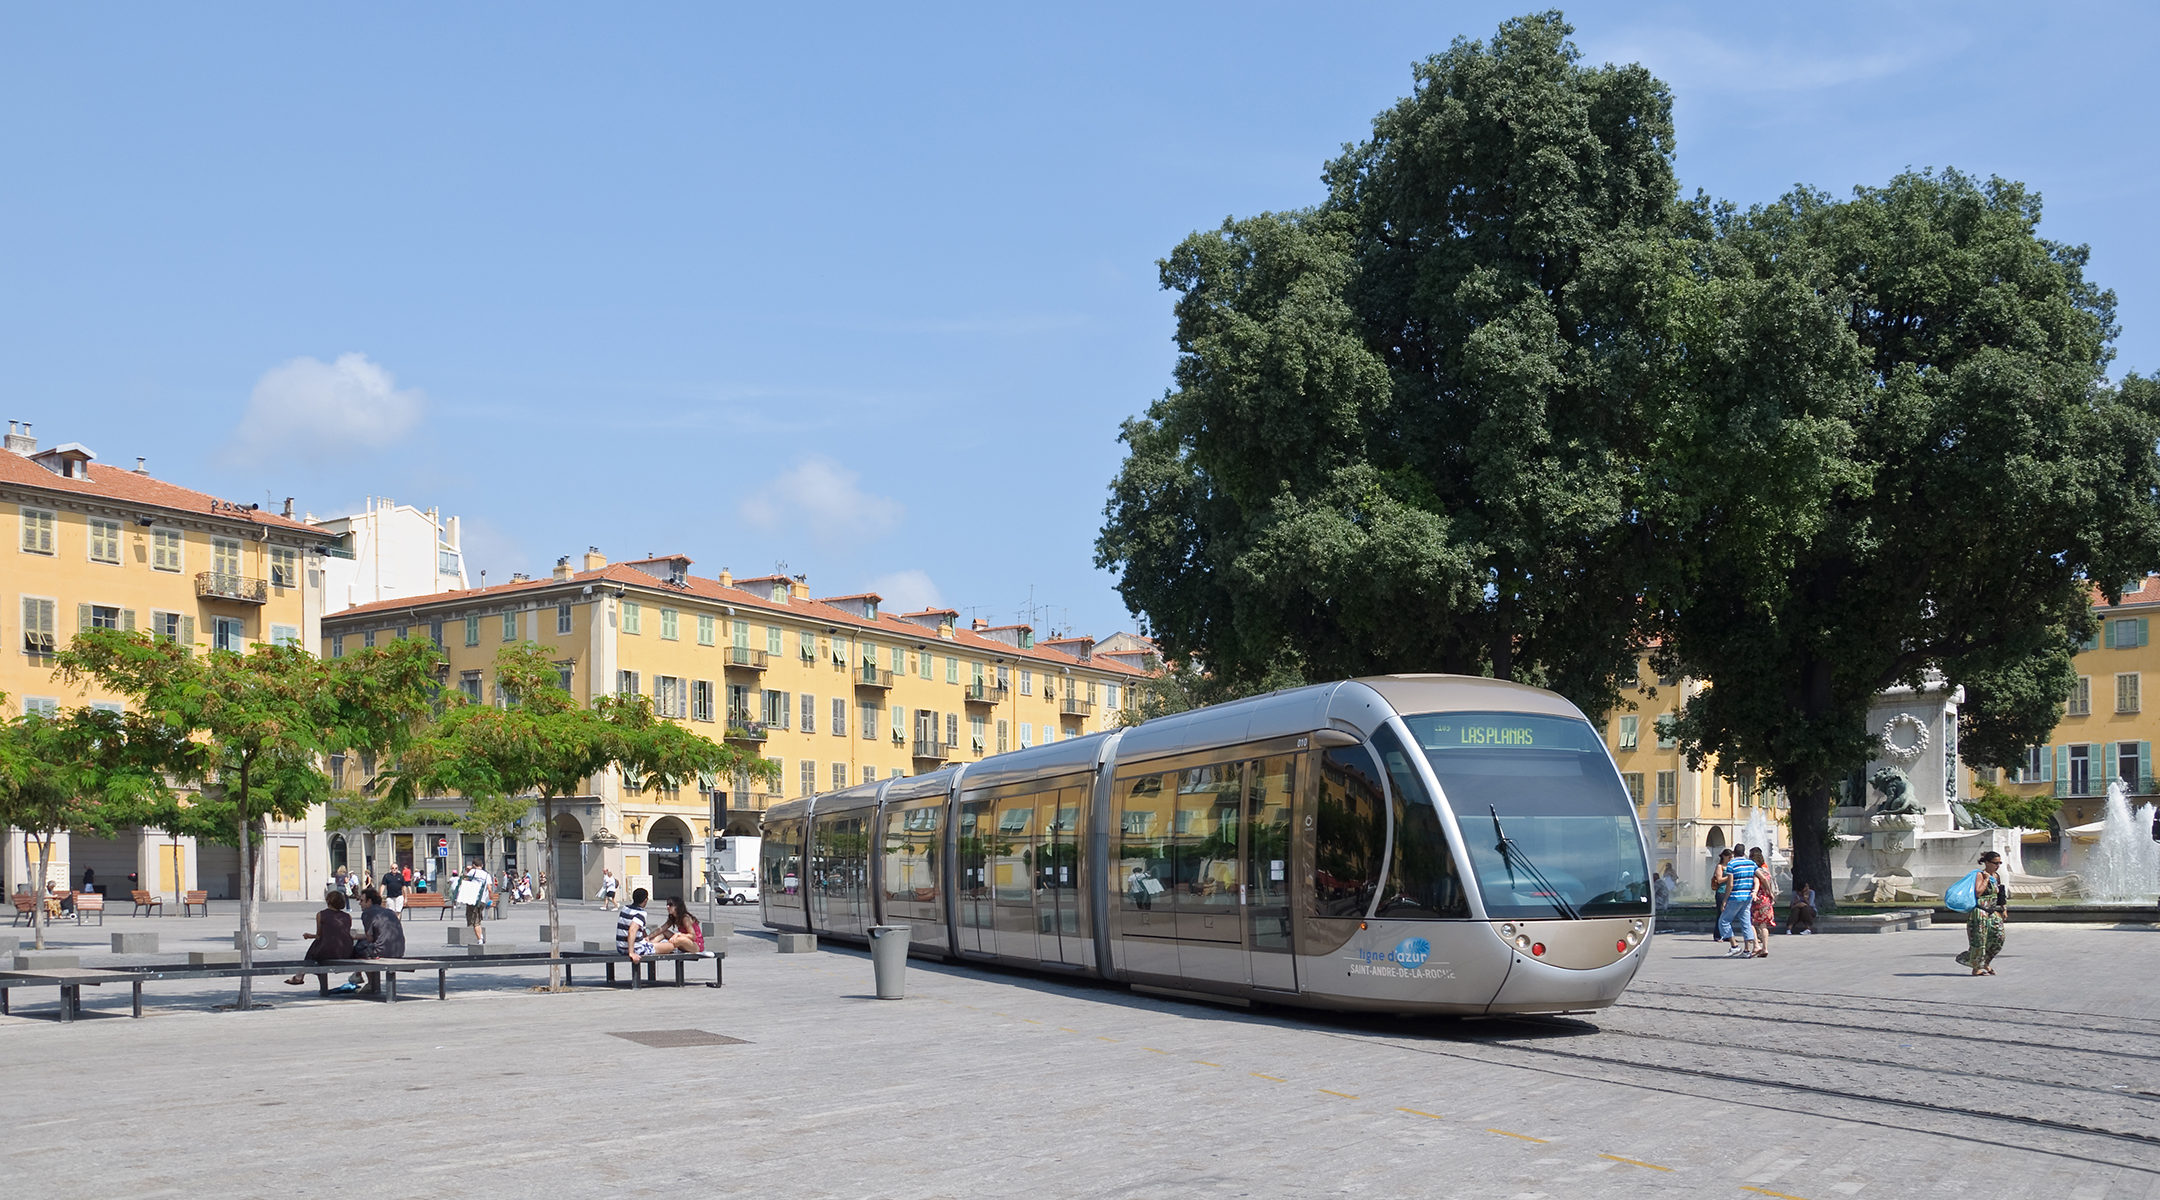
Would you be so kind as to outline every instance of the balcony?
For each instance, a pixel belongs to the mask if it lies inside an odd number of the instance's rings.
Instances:
[[[764,722],[751,718],[747,713],[738,711],[729,713],[727,729],[725,735],[726,740],[760,744],[768,739],[768,729]]]
[[[983,681],[975,681],[965,686],[963,696],[964,702],[977,704],[994,705],[1004,702],[1010,693],[1007,686]]]
[[[855,669],[854,678],[856,687],[889,691],[893,684],[893,673],[889,670],[881,670],[873,666],[866,665]]]
[[[729,647],[724,650],[724,669],[763,672],[768,668],[768,652],[742,647]]]
[[[268,602],[268,583],[263,579],[219,572],[199,572],[195,578],[197,596],[202,599],[224,600],[261,605]]]
[[[918,739],[913,742],[913,757],[918,760],[942,762],[950,757],[952,750],[951,746],[937,739]]]
[[[1085,718],[1091,715],[1094,706],[1090,701],[1068,697],[1060,702],[1060,712],[1064,715]]]

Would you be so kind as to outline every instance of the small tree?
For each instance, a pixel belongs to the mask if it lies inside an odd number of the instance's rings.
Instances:
[[[477,806],[492,798],[537,797],[544,839],[552,833],[557,798],[583,793],[588,780],[614,767],[649,784],[674,785],[706,773],[748,773],[771,781],[778,768],[767,760],[715,742],[656,716],[641,697],[607,697],[586,708],[559,685],[556,665],[541,646],[525,644],[502,649],[496,659],[497,682],[507,703],[499,708],[456,700],[401,757],[391,792],[409,799],[428,794],[456,793]],[[558,886],[546,888],[551,957],[560,957]],[[550,987],[560,987],[559,969],[550,967]]]
[[[29,713],[0,726],[0,825],[24,829],[37,843],[33,912],[33,942],[44,949],[45,917],[44,905],[54,836],[64,830],[107,835],[118,825],[134,822],[166,788],[156,768],[163,742],[160,723],[136,715],[80,707],[52,717]]]
[[[199,788],[198,804],[242,854],[241,965],[253,967],[253,937],[259,916],[258,857],[266,819],[300,819],[332,791],[322,766],[329,755],[354,747],[402,744],[405,730],[426,708],[439,655],[428,642],[402,642],[335,660],[321,660],[297,647],[258,645],[245,655],[220,650],[198,657],[185,645],[136,633],[93,629],[77,636],[58,661],[66,679],[90,679],[137,700],[137,707],[160,725],[160,766],[178,782]],[[240,977],[239,1008],[252,1005],[252,976]]]
[[[499,845],[530,813],[533,804],[522,796],[510,795],[484,795],[470,799],[466,812],[454,822],[459,831],[481,837],[483,846],[483,865],[492,875],[503,856],[499,851]]]
[[[139,822],[144,827],[158,830],[166,835],[176,860],[180,839],[184,837],[202,841],[216,842],[222,839],[225,824],[216,812],[188,798],[169,792],[157,798],[143,813]],[[182,903],[183,875],[177,868],[173,874],[174,902],[176,906]]]
[[[342,793],[331,801],[325,823],[327,829],[344,832],[363,832],[367,835],[362,853],[365,882],[374,883],[374,844],[381,834],[410,824],[414,815],[410,800],[389,795],[369,796],[363,791]]]

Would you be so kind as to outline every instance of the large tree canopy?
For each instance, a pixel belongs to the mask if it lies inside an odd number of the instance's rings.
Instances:
[[[1294,654],[1312,676],[1439,669],[1542,681],[1602,710],[1633,671],[1641,557],[1631,492],[1651,383],[1643,334],[1673,255],[1675,203],[1669,94],[1642,68],[1582,67],[1557,13],[1509,22],[1489,44],[1462,41],[1416,68],[1416,92],[1374,121],[1373,136],[1327,168],[1328,199],[1311,211],[1235,220],[1186,240],[1161,264],[1163,285],[1178,292],[1176,388],[1123,430],[1131,455],[1114,484],[1097,555],[1173,659],[1197,656],[1223,681],[1253,684]]]

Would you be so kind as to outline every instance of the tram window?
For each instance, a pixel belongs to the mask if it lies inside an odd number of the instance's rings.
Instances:
[[[884,879],[886,900],[896,913],[934,920],[939,899],[938,826],[942,810],[937,806],[887,813],[884,843]]]
[[[1247,877],[1251,900],[1248,908],[1253,950],[1287,953],[1291,945],[1289,911],[1289,872],[1291,815],[1297,790],[1297,756],[1277,756],[1250,763],[1248,778],[1249,817],[1246,832]]]
[[[1035,857],[1034,832],[1035,798],[1031,796],[1002,797],[997,801],[998,817],[994,838],[989,848],[991,883],[994,901],[1006,905],[1032,906],[1034,892],[1032,874]]]
[[[1395,829],[1389,878],[1377,916],[1397,918],[1432,918],[1467,917],[1470,912],[1447,832],[1406,748],[1392,729],[1383,728],[1373,740],[1385,764],[1392,788],[1392,813]]]
[[[1385,812],[1379,769],[1369,749],[1361,745],[1330,749],[1321,760],[1315,850],[1314,906],[1317,916],[1362,917],[1379,883],[1385,844]]]
[[[1167,895],[1176,878],[1169,834],[1171,823],[1165,816],[1174,787],[1166,795],[1165,776],[1153,774],[1119,782],[1120,811],[1119,818],[1120,836],[1112,872],[1122,907],[1128,911],[1153,910],[1161,899],[1163,908],[1174,908],[1174,899]]]
[[[1175,854],[1173,861],[1174,879],[1162,881],[1177,895],[1177,907],[1187,911],[1237,906],[1240,892],[1239,821],[1242,763],[1209,765],[1179,772],[1174,814]]]

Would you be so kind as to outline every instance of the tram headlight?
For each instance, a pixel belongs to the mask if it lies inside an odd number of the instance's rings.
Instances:
[[[1518,949],[1528,950],[1532,944],[1530,938],[1526,935],[1518,935],[1515,939],[1515,944]]]

